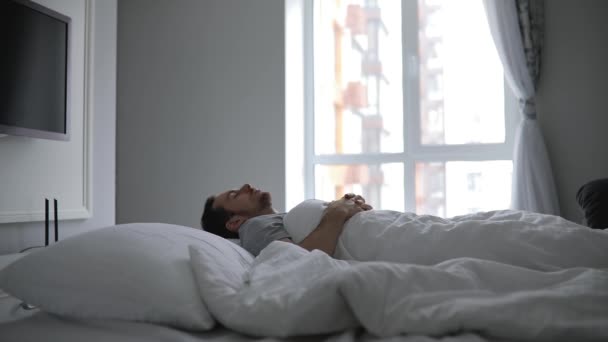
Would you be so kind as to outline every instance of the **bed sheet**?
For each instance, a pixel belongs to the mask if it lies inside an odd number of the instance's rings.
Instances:
[[[67,342],[104,342],[108,341],[119,342],[152,342],[157,341],[170,342],[199,342],[203,341],[224,342],[247,342],[251,341],[278,342],[313,342],[317,341],[334,342],[486,342],[483,337],[473,334],[464,334],[440,338],[436,338],[425,336],[401,336],[389,338],[378,338],[359,330],[348,330],[336,334],[286,338],[262,338],[243,335],[222,327],[206,332],[190,332],[153,324],[118,321],[86,320],[76,320],[45,313],[38,310],[24,310],[20,307],[21,301],[13,297],[0,298],[0,341],[7,342],[17,341],[22,342],[56,341]]]

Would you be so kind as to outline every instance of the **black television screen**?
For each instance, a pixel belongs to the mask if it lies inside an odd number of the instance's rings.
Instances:
[[[69,31],[70,19],[66,16],[32,2],[23,0],[0,0],[0,45],[3,49],[0,53],[0,133],[58,140],[69,140],[68,65]]]

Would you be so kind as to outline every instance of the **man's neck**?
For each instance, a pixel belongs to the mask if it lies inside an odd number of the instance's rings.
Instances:
[[[268,208],[261,210],[258,216],[264,215],[275,214],[277,213],[277,211],[273,209],[275,208],[270,207]]]
[[[274,214],[278,213],[271,207],[267,207],[269,208],[260,209],[260,211],[259,211],[254,214],[240,214],[240,215],[244,216],[248,219],[250,219],[256,217],[266,215]]]

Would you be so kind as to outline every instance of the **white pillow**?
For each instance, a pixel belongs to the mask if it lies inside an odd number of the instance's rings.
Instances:
[[[328,203],[324,201],[314,199],[310,199],[302,202],[290,210],[284,217],[284,224],[285,228],[290,235],[293,241],[298,244],[304,240],[319,224],[324,212],[327,207]]]
[[[174,225],[155,223],[135,223],[109,227],[81,234],[34,252],[11,264],[0,273],[0,288],[28,303],[35,305],[48,312],[78,318],[114,319],[155,323],[193,330],[207,330],[212,328],[215,322],[202,301],[189,261],[188,244],[204,249],[226,248],[239,249],[242,254],[249,254],[237,245],[222,238],[197,229]]]

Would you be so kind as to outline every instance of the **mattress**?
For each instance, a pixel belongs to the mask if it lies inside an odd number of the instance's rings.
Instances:
[[[27,310],[22,307],[22,302],[18,299],[4,294],[0,301],[0,341],[14,341],[31,342],[47,341],[80,342],[85,340],[89,342],[98,341],[114,341],[118,342],[145,341],[166,341],[187,342],[210,341],[254,341],[260,339],[240,334],[221,327],[208,332],[190,332],[153,324],[129,322],[125,321],[95,320],[77,320],[46,313],[37,309]],[[313,341],[331,339],[331,336],[318,336],[305,339],[297,339],[297,341]],[[339,340],[350,341],[352,333],[345,332]],[[264,341],[283,341],[275,339],[264,339]]]
[[[218,342],[260,341],[269,342],[306,342],[318,341],[337,342],[374,341],[433,342],[437,341],[452,342],[482,342],[487,340],[475,334],[464,334],[440,338],[436,338],[425,336],[402,336],[384,339],[375,337],[360,330],[349,330],[337,334],[287,338],[282,339],[253,337],[240,334],[222,327],[206,332],[189,332],[159,325],[121,321],[79,320],[62,317],[42,312],[38,309],[24,310],[21,306],[21,301],[13,297],[5,296],[0,299],[0,341],[7,342],[15,341],[24,342],[54,341],[69,342],[79,342],[83,341],[92,342],[100,341],[127,342],[151,342],[155,341],[188,342],[213,341]]]

